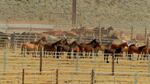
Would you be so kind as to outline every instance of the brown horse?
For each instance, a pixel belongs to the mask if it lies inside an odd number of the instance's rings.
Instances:
[[[138,58],[137,58],[137,61],[139,58],[141,53],[141,58],[143,53],[145,52],[143,50],[146,49],[146,45],[138,47],[135,44],[133,44],[128,47],[128,56],[131,61],[131,58],[133,56],[134,53],[138,54]],[[142,58],[141,59],[142,59]]]
[[[95,39],[91,41],[92,42],[85,44],[87,43],[82,43],[79,45],[80,49],[80,50],[83,54],[84,51],[86,54],[92,54],[92,52],[97,53],[99,51],[100,47],[99,42]]]
[[[33,51],[33,52],[35,55],[32,56],[36,56],[36,54],[35,52],[39,50],[40,50],[41,46],[42,46],[42,42],[47,42],[46,38],[44,37],[43,37],[37,41],[33,42],[29,42],[22,44],[21,49],[21,54],[24,54],[25,57],[25,53],[26,51],[28,55],[30,53],[27,51]]]
[[[118,59],[119,57],[123,57],[123,52],[124,48],[128,46],[128,43],[126,42],[124,42],[118,45],[116,44],[107,45],[104,51],[104,61],[106,61],[106,63],[109,63],[108,58],[110,54],[111,56],[114,55],[117,63],[118,63]]]
[[[69,51],[69,44],[67,40],[68,39],[62,39],[54,43],[45,44],[44,47],[44,51],[56,52],[57,56],[58,59],[60,57],[60,53],[65,51]],[[55,53],[54,52],[54,54],[55,54]]]
[[[140,60],[143,60],[141,59],[145,60],[145,57],[147,57],[147,61],[150,54],[150,48],[149,48],[145,45],[146,46],[142,46],[144,47],[141,52],[142,53],[141,56]],[[138,57],[139,59],[139,56]]]
[[[70,56],[72,53],[75,59],[78,52],[79,55],[80,50],[79,43],[77,41],[73,41],[70,45],[69,43],[69,47],[70,47],[68,55],[69,55],[69,59],[70,58],[72,57]]]
[[[80,52],[79,42],[78,44],[77,41],[73,41],[69,46],[70,46],[70,51],[76,52]]]

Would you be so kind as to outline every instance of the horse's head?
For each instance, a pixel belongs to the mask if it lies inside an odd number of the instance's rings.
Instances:
[[[128,43],[126,42],[122,42],[124,43],[120,44],[120,47],[124,47],[122,48],[127,47],[128,47]]]
[[[80,45],[76,42],[78,41],[73,41],[70,45],[70,47],[78,46]]]
[[[68,39],[64,39],[63,41],[62,39],[62,44],[67,45],[69,44],[67,40]]]
[[[47,42],[47,41],[46,37],[42,37],[41,40],[41,41],[46,42]]]
[[[39,44],[43,45],[47,43],[47,41],[46,37],[43,37],[36,42],[38,44]]]
[[[100,42],[96,40],[98,39],[95,39],[90,42],[90,43],[94,48],[100,46],[99,43]]]

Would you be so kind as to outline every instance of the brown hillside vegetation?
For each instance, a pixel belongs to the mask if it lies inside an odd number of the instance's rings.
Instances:
[[[95,26],[100,25],[104,26],[111,25],[119,27],[129,27],[132,25],[134,25],[136,27],[142,27],[149,26],[149,22],[150,14],[149,16],[150,10],[149,11],[150,5],[150,1],[148,0],[77,0],[77,23],[78,25]],[[71,0],[1,0],[0,5],[0,17],[1,21],[35,21],[47,22],[50,24],[64,24],[71,25],[71,20],[72,4]]]

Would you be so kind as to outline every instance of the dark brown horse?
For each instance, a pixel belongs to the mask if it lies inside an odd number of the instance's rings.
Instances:
[[[109,63],[108,58],[110,54],[111,56],[114,55],[117,63],[118,63],[118,59],[119,57],[123,57],[123,49],[128,46],[128,43],[126,42],[124,42],[118,45],[117,44],[113,44],[107,45],[104,51],[104,61],[106,61],[106,63]]]
[[[131,57],[132,57],[134,53],[138,54],[138,56],[137,61],[139,58],[141,54],[141,57],[143,56],[144,50],[146,47],[146,45],[138,47],[134,44],[133,44],[129,46],[128,49],[128,56],[131,61]],[[141,58],[141,59],[142,59],[143,58]]]
[[[70,46],[70,50],[69,51],[77,52],[81,52],[80,51],[79,43],[77,41],[73,41],[69,46]]]
[[[141,59],[145,60],[146,56],[148,61],[148,57],[150,56],[150,48],[147,47],[147,46],[142,49],[142,54],[140,60],[143,60]]]
[[[32,56],[36,56],[36,51],[42,50],[38,48],[42,48],[38,46],[42,46],[42,42],[47,42],[46,38],[44,37],[43,37],[37,41],[33,42],[29,42],[22,44],[21,49],[21,54],[24,54],[25,57],[25,53],[26,51],[28,55],[29,53],[29,51],[33,51],[33,53],[34,55]]]
[[[84,52],[88,54],[92,54],[92,52],[97,53],[99,51],[100,47],[100,46],[99,42],[95,39],[91,41],[92,42],[85,44],[87,43],[82,43],[79,45],[81,53],[82,52],[83,53]]]
[[[57,56],[58,59],[61,52],[69,51],[69,44],[67,40],[68,39],[62,39],[54,43],[49,43],[44,45],[44,53],[45,51],[56,52]]]
[[[76,55],[79,54],[80,50],[79,43],[77,41],[73,41],[70,45],[69,43],[69,49],[70,47],[68,55],[70,59],[71,58],[71,54],[73,54],[73,57],[76,58]]]

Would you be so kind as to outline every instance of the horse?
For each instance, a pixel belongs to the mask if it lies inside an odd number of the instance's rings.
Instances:
[[[37,41],[33,42],[27,42],[22,44],[21,49],[21,54],[24,54],[25,57],[25,51],[26,49],[28,55],[30,53],[27,51],[33,51],[35,55],[35,56],[33,54],[33,57],[36,57],[36,56],[35,52],[41,50],[42,47],[38,47],[41,46],[42,46],[42,40],[43,42],[47,42],[47,41],[45,37],[43,37]]]
[[[78,41],[74,41],[69,45],[70,47],[70,51],[76,52],[80,52],[79,43],[76,42]]]
[[[110,54],[111,56],[114,55],[116,60],[116,63],[118,63],[118,59],[119,57],[123,57],[122,53],[123,55],[123,49],[128,46],[128,43],[126,42],[124,42],[120,44],[119,45],[115,44],[106,45],[106,48],[104,50],[104,61],[106,61],[106,63],[109,63],[108,58]]]
[[[96,40],[98,39],[95,39],[93,40],[89,43],[85,44],[87,43],[83,43],[79,44],[80,51],[83,53],[84,52],[86,52],[86,54],[93,53],[91,52],[97,53],[99,50],[100,45],[98,41]]]
[[[59,58],[58,54],[59,56],[60,54],[60,52],[69,51],[69,44],[67,40],[68,39],[62,39],[58,41],[57,41],[54,43],[49,43],[44,45],[44,51],[57,52],[56,55],[57,53],[57,58]]]
[[[80,52],[79,42],[78,44],[77,41],[73,41],[70,45],[69,43],[69,47],[70,47],[68,55],[71,55],[72,52],[75,59],[76,57],[75,58],[76,54]],[[71,56],[68,57],[71,58]]]
[[[131,57],[132,57],[134,53],[138,54],[138,56],[137,61],[139,58],[141,53],[141,57],[142,55],[144,52],[143,50],[146,48],[146,45],[138,47],[134,44],[133,44],[129,46],[128,49],[128,56],[131,61]],[[141,58],[141,59],[142,59],[143,58]]]
[[[144,61],[146,56],[148,61],[148,57],[150,53],[150,48],[148,48],[145,44],[145,46],[142,50],[142,54],[140,60],[142,60],[142,57]]]

